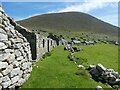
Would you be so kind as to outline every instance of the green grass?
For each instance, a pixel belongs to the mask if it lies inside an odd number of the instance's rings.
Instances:
[[[78,70],[77,66],[75,65],[73,61],[71,61],[66,57],[70,54],[69,53],[68,51],[64,51],[63,46],[61,46],[54,48],[54,50],[50,53],[52,54],[41,61],[36,62],[33,66],[33,70],[29,79],[22,87],[23,88],[94,88],[98,85],[99,85],[101,86],[105,88],[109,87],[99,82],[95,82],[94,80],[90,79],[90,76],[88,75],[88,71],[84,70]],[[84,49],[84,51],[79,53],[75,53],[78,54],[78,57],[85,58],[87,59],[88,63],[87,65],[92,64],[94,64],[101,63],[107,67],[111,68],[115,68],[113,69],[117,70],[117,46],[109,45],[95,45],[94,47],[92,46],[79,46]],[[104,51],[102,50],[105,49]],[[38,65],[38,69],[37,67]],[[77,74],[79,75],[76,75]]]
[[[116,71],[118,71],[118,46],[107,44],[99,44],[97,45],[80,46],[76,46],[83,49],[83,51],[78,53],[79,52],[75,53],[75,56],[79,58],[86,59],[87,61],[88,62],[83,64],[87,66],[89,66],[87,65],[93,64],[95,65],[99,63],[103,64],[104,66],[108,68],[112,68]],[[78,64],[80,61],[81,60],[78,60]]]

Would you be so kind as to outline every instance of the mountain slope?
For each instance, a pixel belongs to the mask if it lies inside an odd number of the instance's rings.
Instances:
[[[67,12],[63,13],[58,13],[48,14],[40,15],[33,17],[20,21],[18,21],[18,23],[26,27],[27,28],[36,29],[40,30],[41,29],[51,32],[55,32],[53,31],[60,32],[66,31],[73,32],[90,32],[101,33],[111,35],[117,35],[117,32],[118,28],[110,24],[104,22],[90,15],[84,13],[78,12]]]

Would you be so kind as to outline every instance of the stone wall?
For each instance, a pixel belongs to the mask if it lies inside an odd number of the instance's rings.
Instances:
[[[56,41],[52,39],[45,37],[39,34],[34,33],[29,31],[25,28],[15,22],[14,20],[7,16],[1,6],[0,7],[0,90],[4,88],[13,89],[22,85],[29,77],[32,70],[32,61],[35,60],[33,61],[39,60],[42,56],[44,54],[47,52],[50,52],[56,45],[57,47]]]
[[[36,58],[37,60],[41,58],[42,58],[43,54],[47,53],[45,52],[50,52],[53,48],[57,46],[56,43],[57,42],[49,38],[47,38],[37,34],[36,48],[37,55]]]
[[[29,77],[32,70],[32,59],[31,55],[30,44],[26,38],[16,30],[16,26],[14,22],[11,21],[13,20],[9,18],[5,13],[1,6],[0,7],[0,90],[3,88],[14,88],[18,86],[21,86]]]
[[[37,61],[35,60],[39,60],[42,56],[44,54],[47,52],[51,51],[53,47],[57,46],[56,41],[49,38],[43,36],[43,35],[31,32],[25,28],[21,26],[16,23],[15,22],[15,27],[17,31],[23,35],[25,38],[26,36],[26,38],[30,44],[31,51],[32,55],[32,60]]]
[[[35,60],[39,60],[42,56],[44,54],[47,52],[51,51],[53,47],[57,46],[57,44],[55,40],[42,36],[44,35],[38,34],[28,30],[15,22],[10,18],[9,17],[9,21],[10,21],[13,26],[14,24],[15,29],[20,33],[27,39],[30,44],[31,51],[32,55],[32,60],[37,61]]]

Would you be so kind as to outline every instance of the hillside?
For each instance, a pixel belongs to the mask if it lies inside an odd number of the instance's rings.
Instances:
[[[117,27],[102,21],[90,15],[84,13],[78,12],[67,12],[63,13],[59,13],[47,14],[35,16],[21,21],[19,21],[17,22],[27,28],[32,29],[44,30],[50,32],[66,32],[64,31],[69,32],[86,32],[101,33],[105,34],[112,35],[116,36],[117,34],[118,27],[117,29]]]

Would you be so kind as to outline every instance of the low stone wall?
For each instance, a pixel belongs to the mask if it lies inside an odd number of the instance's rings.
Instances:
[[[15,88],[17,86],[21,86],[29,77],[32,70],[32,59],[31,55],[30,44],[26,38],[16,30],[15,25],[11,20],[5,13],[1,6],[0,7],[0,90],[3,88]]]

